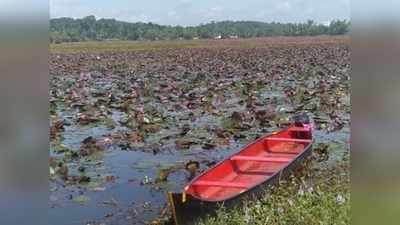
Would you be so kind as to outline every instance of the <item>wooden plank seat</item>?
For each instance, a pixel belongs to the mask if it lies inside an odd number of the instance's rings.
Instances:
[[[301,139],[285,138],[269,137],[268,137],[264,140],[269,141],[274,141],[287,142],[304,143],[310,143],[313,141],[311,140],[305,139]]]
[[[237,161],[250,161],[263,162],[267,162],[284,163],[289,162],[293,159],[292,158],[282,157],[266,157],[248,156],[242,156],[238,155],[230,158],[230,160]]]
[[[197,181],[192,184],[192,185],[197,186],[202,186],[219,187],[230,188],[247,189],[248,187],[248,185],[244,183],[232,182],[213,181]]]

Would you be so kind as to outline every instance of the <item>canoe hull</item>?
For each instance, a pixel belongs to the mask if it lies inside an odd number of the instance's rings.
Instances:
[[[303,152],[296,157],[292,162],[261,184],[250,189],[234,197],[223,201],[206,201],[199,199],[187,194],[183,197],[182,193],[168,193],[168,200],[172,211],[174,223],[176,225],[189,225],[194,224],[202,218],[203,218],[207,215],[215,215],[217,209],[222,205],[227,208],[230,208],[239,205],[243,199],[250,198],[259,199],[265,192],[265,188],[278,182],[279,180],[287,177],[302,164],[305,159],[311,155],[312,151],[312,143],[305,148]]]

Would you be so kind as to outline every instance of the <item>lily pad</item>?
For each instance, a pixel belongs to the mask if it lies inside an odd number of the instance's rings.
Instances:
[[[77,197],[73,198],[73,201],[82,205],[83,205],[87,204],[90,199],[88,196],[82,195],[78,195],[80,196],[75,196]]]

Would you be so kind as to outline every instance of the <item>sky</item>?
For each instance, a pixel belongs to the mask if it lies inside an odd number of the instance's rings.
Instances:
[[[350,19],[350,0],[140,0],[50,0],[50,18],[66,17],[81,18],[89,15],[93,15],[97,18],[114,18],[121,21],[134,22],[151,22],[164,25],[175,25],[190,26],[213,21],[234,20],[246,20],[268,22],[303,22],[311,19],[320,23],[327,23],[334,19]]]

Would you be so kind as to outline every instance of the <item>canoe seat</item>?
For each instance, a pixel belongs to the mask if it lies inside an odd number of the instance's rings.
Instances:
[[[301,139],[285,138],[272,137],[268,137],[264,140],[269,141],[276,141],[287,142],[304,143],[310,143],[313,141],[311,140],[305,139]]]
[[[247,189],[248,187],[249,186],[243,183],[231,182],[213,181],[197,181],[192,184],[192,185],[197,186],[206,186],[219,187],[232,188]]]
[[[241,156],[237,155],[239,156],[234,156],[230,158],[230,160],[237,161],[248,161],[265,162],[269,162],[284,163],[289,162],[293,159],[292,158],[282,157],[264,157],[246,156]]]

